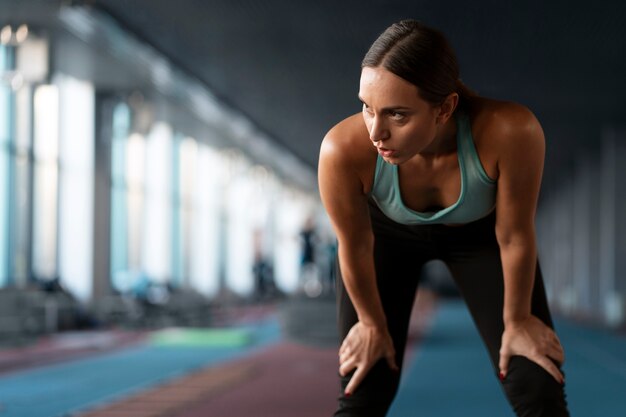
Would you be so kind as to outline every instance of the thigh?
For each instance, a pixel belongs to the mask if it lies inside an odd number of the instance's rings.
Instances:
[[[504,330],[503,314],[504,300],[504,279],[499,247],[496,242],[492,242],[456,248],[448,252],[444,260],[448,266],[457,284],[480,334],[488,348],[494,368],[498,366],[501,337]],[[531,312],[553,329],[553,323],[548,306],[539,261],[536,261],[535,274],[531,302]]]
[[[410,316],[418,285],[421,268],[428,258],[421,253],[411,241],[381,237],[376,237],[374,247],[374,261],[378,291],[386,317],[389,330],[393,339],[397,354],[401,355],[404,349]],[[351,328],[358,320],[357,314],[346,290],[343,284],[339,263],[337,263],[337,276],[340,278],[336,280],[337,292],[338,323],[340,342],[344,339]]]

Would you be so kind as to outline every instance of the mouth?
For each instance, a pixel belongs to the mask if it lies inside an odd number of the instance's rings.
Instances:
[[[384,157],[389,157],[393,155],[395,151],[393,150],[388,149],[380,147],[378,147],[377,150],[380,155]]]

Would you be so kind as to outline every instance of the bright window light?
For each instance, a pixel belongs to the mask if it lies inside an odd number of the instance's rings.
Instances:
[[[60,94],[60,130],[59,153],[60,164],[59,193],[59,273],[65,287],[85,303],[92,297],[93,234],[94,165],[95,101],[95,91],[91,83],[64,76],[56,79]]]
[[[59,96],[57,87],[52,85],[42,85],[35,90],[34,101],[34,153],[35,157],[34,178],[33,231],[33,270],[36,275],[44,279],[50,279],[58,276],[57,265],[57,249],[58,173],[57,163],[59,123]]]
[[[144,212],[143,248],[142,257],[143,270],[150,279],[159,282],[164,282],[172,276],[171,249],[172,219],[172,192],[171,192],[173,135],[171,127],[167,123],[160,122],[153,125],[146,142],[146,194]]]
[[[58,88],[53,85],[42,85],[36,89],[34,99],[35,116],[34,131],[35,140],[34,147],[35,158],[41,160],[56,160],[58,153],[59,115],[59,97]]]

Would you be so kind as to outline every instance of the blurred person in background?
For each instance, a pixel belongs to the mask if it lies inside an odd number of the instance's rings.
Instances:
[[[255,283],[255,299],[261,301],[270,299],[277,295],[276,287],[274,282],[273,269],[270,259],[266,254],[263,246],[264,238],[264,231],[260,228],[256,228],[253,233],[253,255],[254,257],[252,269]]]
[[[301,255],[301,268],[305,268],[316,263],[316,246],[318,241],[318,237],[316,232],[315,223],[313,217],[309,216],[305,221],[302,230],[300,231],[301,247],[302,248]]]
[[[384,416],[395,396],[399,383],[409,321],[422,264],[433,259],[441,259],[450,269],[488,351],[495,372],[516,415],[530,417],[560,417],[569,415],[564,392],[563,349],[553,327],[538,262],[534,221],[543,168],[545,145],[542,128],[532,112],[523,105],[481,97],[462,84],[454,52],[442,33],[415,20],[404,20],[389,27],[372,45],[362,63],[359,95],[363,111],[344,119],[330,130],[322,142],[319,164],[320,193],[338,239],[339,276],[337,280],[338,323],[342,342],[339,351],[339,368],[342,390],[335,416]]]
[[[314,217],[310,214],[305,220],[299,235],[301,246],[300,271],[300,283],[306,295],[310,297],[318,297],[323,291],[322,282],[320,278],[320,271],[318,267],[317,251],[318,249],[319,237],[316,228]]]

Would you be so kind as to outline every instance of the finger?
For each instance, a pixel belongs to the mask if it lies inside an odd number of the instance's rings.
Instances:
[[[535,362],[543,368],[549,373],[553,376],[558,383],[563,384],[564,382],[564,376],[552,361],[546,356],[540,356],[536,358],[528,358]]]
[[[354,373],[345,390],[345,395],[351,395],[355,391],[362,381],[367,373],[368,369],[364,367],[359,367]]]
[[[555,347],[559,352],[563,352],[563,346],[561,344],[558,340],[558,338],[553,344]]]
[[[560,344],[560,341],[558,337],[554,331],[552,331],[551,333],[550,331],[550,336],[551,340],[552,340]]]
[[[345,352],[341,354],[339,358],[339,363],[342,364],[351,356],[349,352]]]
[[[556,346],[561,347],[561,342],[558,337],[555,336],[557,335],[551,335],[553,336],[549,338],[548,342],[550,345],[551,346]]]
[[[559,364],[563,364],[564,360],[564,352],[561,346],[559,345],[552,345],[549,350],[547,354],[547,356],[558,362]]]
[[[551,346],[555,346],[557,349],[562,350],[563,350],[562,346],[558,337],[554,336],[555,337],[551,338],[550,343]]]
[[[547,350],[552,353],[561,356],[565,355],[564,354],[563,348],[558,339],[552,339],[551,341],[546,344]]]
[[[352,333],[353,335],[352,328],[344,338],[342,342],[340,350],[346,348],[348,345],[351,338]]]
[[[340,347],[339,351],[339,355],[341,355],[347,348],[347,344],[345,340],[344,341]]]
[[[342,377],[344,377],[350,373],[350,372],[356,368],[356,362],[353,356],[341,364],[339,368],[339,372]]]
[[[500,355],[499,363],[500,379],[504,379],[506,375],[508,370],[508,366],[510,358],[510,354],[501,352]]]

